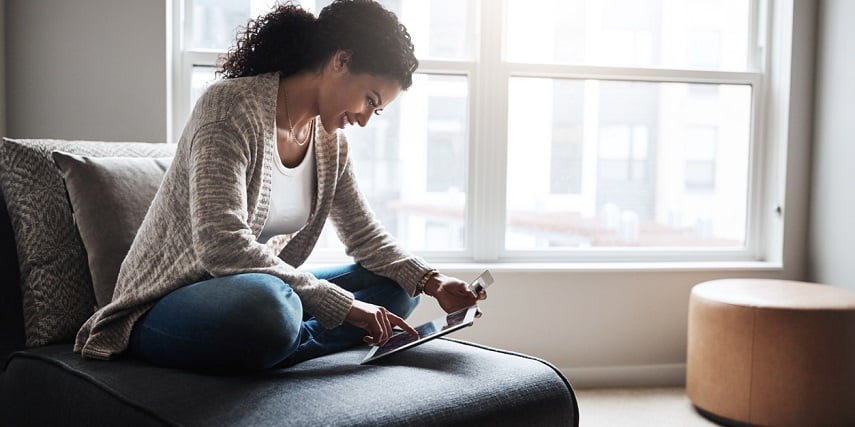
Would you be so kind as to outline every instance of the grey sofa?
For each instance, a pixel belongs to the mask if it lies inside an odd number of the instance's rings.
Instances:
[[[75,324],[95,306],[86,262],[68,261],[68,254],[81,251],[78,232],[66,235],[57,232],[53,224],[68,206],[46,206],[52,203],[69,204],[66,194],[48,199],[59,181],[50,159],[51,150],[77,151],[98,157],[126,153],[103,143],[56,141],[4,141],[0,147],[1,165],[25,178],[40,184],[23,192],[24,201],[9,202],[9,194],[0,199],[0,420],[2,426],[144,425],[235,426],[293,425],[298,426],[475,425],[578,426],[578,407],[571,384],[553,366],[536,358],[451,339],[439,339],[374,364],[359,365],[367,349],[363,347],[308,361],[290,368],[251,375],[218,376],[154,367],[125,356],[109,362],[85,360],[71,351]],[[90,282],[84,291],[62,282],[75,282],[79,276]],[[52,239],[48,248],[30,252],[30,247]],[[146,145],[134,155],[159,155]],[[14,186],[5,179],[2,188],[11,194]],[[14,216],[30,215],[28,226]],[[57,257],[63,258],[64,265],[50,267]],[[52,330],[55,320],[63,332]],[[80,225],[77,217],[66,222]]]

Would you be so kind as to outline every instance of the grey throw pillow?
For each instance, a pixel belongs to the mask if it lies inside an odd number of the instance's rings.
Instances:
[[[175,155],[175,144],[117,143],[86,141],[4,139],[0,147],[0,181],[15,239],[21,279],[21,290],[27,347],[72,341],[80,327],[94,311],[96,305],[85,251],[74,222],[64,183],[59,170],[51,159],[51,153],[56,150],[92,157],[166,157]]]
[[[90,157],[55,151],[52,156],[63,175],[75,222],[86,251],[96,302],[100,308],[111,301],[121,263],[126,255],[171,162],[172,158]]]

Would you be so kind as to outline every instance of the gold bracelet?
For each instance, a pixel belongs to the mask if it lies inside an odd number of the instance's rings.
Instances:
[[[431,296],[425,293],[425,287],[428,281],[433,277],[439,274],[439,273],[436,269],[432,269],[424,275],[417,285],[416,290],[416,295],[423,293],[426,295]]]

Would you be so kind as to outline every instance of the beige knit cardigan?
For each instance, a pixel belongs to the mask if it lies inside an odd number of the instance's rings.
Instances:
[[[278,256],[271,247],[257,241],[268,215],[272,176],[276,153],[275,113],[279,78],[277,72],[257,76],[223,80],[212,85],[198,101],[178,143],[176,155],[121,267],[112,301],[93,314],[78,332],[74,350],[86,358],[108,359],[126,349],[133,324],[162,297],[183,286],[212,277],[253,272],[275,275],[288,283],[300,297],[306,312],[316,316],[325,327],[332,328],[342,323],[352,304],[353,295],[340,287],[296,269],[310,254],[328,217],[332,220],[349,255],[368,270],[397,281],[410,295],[415,295],[417,282],[432,269],[422,260],[403,251],[376,220],[358,188],[347,153],[347,142],[342,132],[327,133],[321,125],[317,125],[315,148],[317,187],[308,224],[290,237]]]

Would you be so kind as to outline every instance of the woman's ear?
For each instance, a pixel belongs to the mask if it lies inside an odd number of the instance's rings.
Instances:
[[[341,71],[342,69],[346,69],[349,65],[350,59],[352,55],[351,51],[344,50],[339,50],[334,56],[334,67],[336,71]]]

